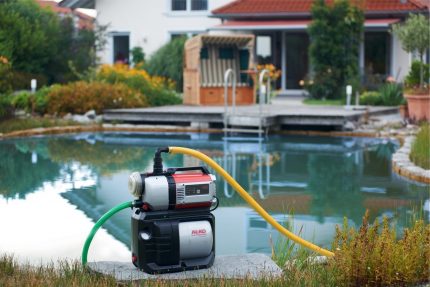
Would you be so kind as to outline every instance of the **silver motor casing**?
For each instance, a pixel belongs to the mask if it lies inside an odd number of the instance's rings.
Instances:
[[[168,182],[166,176],[154,176],[145,178],[145,191],[142,196],[143,202],[150,204],[153,210],[167,210],[169,206],[169,199]]]
[[[179,231],[180,253],[180,259],[190,259],[208,256],[211,253],[213,245],[213,234],[211,224],[205,220],[200,221],[195,221],[185,222],[179,223]]]

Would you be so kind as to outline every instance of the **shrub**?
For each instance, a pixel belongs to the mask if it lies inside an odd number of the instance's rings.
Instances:
[[[428,281],[430,274],[430,225],[426,225],[422,219],[414,218],[411,229],[405,229],[403,237],[398,241],[395,228],[391,228],[388,220],[385,216],[381,225],[377,218],[372,226],[368,224],[369,215],[368,210],[363,218],[363,223],[359,230],[349,227],[346,218],[342,230],[338,226],[336,229],[336,234],[333,246],[335,253],[334,258],[329,261],[329,268],[335,271],[336,278],[339,285],[342,282],[348,286],[403,286],[407,284],[418,285],[416,284]]]
[[[117,64],[115,65],[103,65],[97,73],[96,80],[113,84],[122,83],[146,96],[148,104],[151,106],[157,106],[175,104],[181,103],[182,101],[173,90],[174,84],[172,80],[163,77],[155,76],[151,76],[144,70],[130,68],[126,65],[122,64]]]
[[[47,97],[49,92],[56,86],[49,87],[43,87],[34,94],[27,92],[22,92],[12,97],[11,103],[14,109],[22,109],[26,111],[26,112],[37,113],[41,115],[45,114],[48,101]]]
[[[130,88],[125,85],[120,83],[113,85],[114,84],[96,82],[90,83],[80,81],[56,87],[49,92],[47,110],[51,114],[60,113],[58,114],[73,113],[84,113],[90,110],[94,109],[97,113],[101,113],[104,109],[119,108],[130,108],[147,106],[146,98],[139,92]]]
[[[419,61],[414,61],[411,66],[411,69],[405,80],[405,84],[408,86],[418,86],[420,83],[420,68],[421,62]],[[423,64],[423,71],[424,69],[423,75],[423,79],[424,83],[429,83],[430,71],[430,64]]]
[[[360,105],[368,105],[375,106],[382,105],[382,100],[381,96],[379,92],[371,91],[367,91],[369,92],[364,92],[360,97],[359,102],[360,100]]]
[[[424,124],[419,131],[415,140],[412,145],[410,157],[411,161],[421,167],[425,169],[430,169],[430,128],[429,124]]]
[[[331,99],[340,99],[345,93],[345,85],[352,84],[355,88],[358,84],[359,75],[358,58],[359,54],[358,52],[361,39],[361,35],[363,30],[364,14],[360,6],[355,1],[339,0],[332,3],[322,0],[314,0],[311,11],[313,20],[308,29],[310,39],[312,39],[309,49],[309,55],[313,70],[312,74],[313,85],[309,87],[309,92],[313,98]]]
[[[11,65],[7,58],[3,56],[0,55],[0,93],[6,93],[11,92],[12,88],[11,83],[11,75],[12,77],[11,70]]]
[[[32,79],[36,79],[37,81],[37,86],[41,87],[47,85],[48,81],[46,77],[44,75],[26,72],[13,71],[11,78],[11,84],[13,89],[16,90],[28,90],[32,87],[30,87],[30,83]]]
[[[187,37],[180,37],[171,41],[156,51],[145,65],[146,70],[152,75],[155,75],[169,78],[176,82],[176,91],[182,92],[183,88],[183,61],[184,47]]]
[[[402,104],[404,100],[403,95],[403,87],[400,85],[396,83],[387,83],[383,85],[382,85],[379,90],[380,96],[381,94],[382,105],[389,106],[396,106]]]
[[[7,94],[0,94],[0,119],[3,118],[5,118],[11,115],[13,110],[13,108],[11,102],[11,96]]]

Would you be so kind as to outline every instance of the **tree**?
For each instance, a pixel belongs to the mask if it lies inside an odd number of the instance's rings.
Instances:
[[[359,3],[353,5],[347,0],[338,0],[328,5],[325,0],[315,0],[312,7],[312,15],[313,21],[308,30],[311,42],[309,52],[312,69],[313,84],[309,87],[309,91],[314,98],[340,98],[344,93],[344,88],[348,83],[357,86],[359,77],[358,58],[359,60],[359,47],[363,30],[364,16],[363,12]]]
[[[27,86],[31,78],[46,78],[49,83],[58,82],[62,83],[77,79],[76,72],[80,73],[95,65],[96,59],[95,52],[98,46],[103,45],[105,27],[96,27],[92,30],[77,30],[72,17],[60,17],[48,8],[42,8],[32,0],[16,0],[3,2],[0,6],[0,56],[7,58],[11,62],[14,78],[13,80],[16,84],[15,88],[23,88],[19,82],[23,82]]]
[[[423,68],[423,58],[426,50],[430,48],[430,23],[428,18],[423,15],[419,14],[411,14],[408,18],[404,24],[395,24],[393,27],[393,31],[395,35],[399,38],[402,44],[404,50],[408,52],[412,52],[417,51],[419,55],[420,61],[420,88],[423,88],[423,77],[424,73]]]
[[[184,47],[187,37],[180,37],[171,41],[156,51],[151,57],[147,63],[144,67],[151,75],[163,76],[171,79],[176,82],[176,91],[182,91],[183,87],[183,61]]]

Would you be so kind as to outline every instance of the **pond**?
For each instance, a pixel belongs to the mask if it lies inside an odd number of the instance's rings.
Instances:
[[[253,137],[225,137],[220,134],[93,133],[82,133],[53,136],[43,136],[0,141],[0,253],[14,254],[18,260],[35,264],[55,261],[61,258],[79,259],[83,243],[94,222],[109,209],[118,204],[132,199],[127,189],[128,175],[134,171],[152,171],[152,158],[156,148],[166,146],[187,146],[204,152],[225,168],[266,209],[280,222],[287,224],[304,238],[325,247],[330,247],[337,224],[341,224],[346,216],[350,225],[356,226],[360,224],[362,215],[369,209],[372,220],[387,216],[400,231],[407,226],[409,214],[418,211],[423,211],[425,218],[429,219],[429,186],[411,182],[400,177],[391,171],[391,155],[398,147],[398,142],[371,138],[292,136],[275,135],[263,140]],[[281,238],[276,231],[256,214],[219,176],[217,182],[217,194],[220,200],[220,207],[214,212],[216,219],[216,254],[235,254],[256,252],[269,253]],[[92,244],[89,254],[89,261],[107,260],[130,261],[130,210],[125,210],[110,219],[97,234]],[[164,167],[200,165],[198,160],[182,155],[164,155]]]

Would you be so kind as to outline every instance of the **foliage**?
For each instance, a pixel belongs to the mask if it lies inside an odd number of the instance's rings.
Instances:
[[[152,75],[155,75],[172,79],[176,84],[176,91],[183,92],[183,60],[184,48],[186,37],[180,37],[174,39],[157,50],[150,58],[148,62],[144,66],[148,73]]]
[[[60,17],[48,8],[41,8],[34,0],[18,0],[14,1],[7,1],[0,5],[0,54],[8,58],[12,64],[12,68],[14,72],[13,76],[18,78],[13,80],[15,90],[28,86],[30,78],[46,77],[46,82],[64,82],[75,79],[69,68],[69,62],[73,62],[78,70],[84,70],[95,63],[95,56],[96,42],[102,37],[96,30],[76,30],[73,18],[68,16]]]
[[[404,102],[403,93],[403,87],[400,85],[396,83],[386,83],[380,87],[379,92],[381,96],[382,105],[389,106],[396,106],[400,105]]]
[[[428,281],[430,274],[430,225],[424,223],[423,219],[413,219],[413,226],[409,229],[405,229],[402,238],[398,241],[395,227],[391,227],[387,218],[383,218],[382,224],[376,219],[373,225],[369,225],[369,214],[368,210],[363,218],[362,225],[359,230],[349,227],[346,218],[342,230],[338,226],[336,229],[336,234],[332,249],[335,250],[335,257],[329,261],[329,268],[335,270],[336,282],[357,286],[394,286],[410,284],[416,284]]]
[[[376,106],[383,105],[382,100],[381,94],[379,92],[373,91],[367,91],[360,95],[359,101],[360,105],[365,105]]]
[[[311,40],[309,52],[311,63],[313,67],[313,83],[309,88],[309,92],[313,98],[333,99],[340,99],[344,94],[345,86],[350,83],[357,88],[359,80],[359,71],[358,67],[359,47],[363,30],[364,14],[359,4],[350,4],[350,1],[344,0],[335,1],[331,4],[327,4],[325,0],[315,0],[312,7],[312,16],[313,20],[308,30]]]
[[[41,74],[30,73],[28,72],[18,71],[14,70],[12,74],[11,84],[14,90],[30,90],[31,86],[30,85],[31,80],[34,79],[37,81],[37,86],[40,87],[44,86],[48,84],[48,79],[45,75]]]
[[[90,110],[94,110],[98,113],[101,113],[104,109],[119,108],[125,108],[142,107],[147,106],[147,102],[145,96],[121,83],[114,84],[95,82],[89,83],[81,81],[76,82],[57,87],[49,92],[47,110],[49,114],[84,113]]]
[[[402,86],[397,83],[389,82],[383,84],[378,91],[371,91],[365,92],[360,95],[360,105],[383,106],[397,106],[402,104],[406,101],[403,96],[403,90]]]
[[[15,109],[22,109],[26,111],[26,112],[37,113],[41,115],[45,114],[48,101],[48,95],[51,90],[56,87],[54,86],[51,87],[44,87],[40,89],[34,94],[25,91],[17,94],[13,96],[11,103]]]
[[[419,55],[420,59],[420,88],[422,88],[424,83],[424,66],[423,68],[424,59],[423,58],[426,50],[430,48],[430,23],[429,18],[425,16],[420,14],[410,14],[408,18],[404,24],[397,24],[393,25],[393,31],[395,35],[399,38],[402,43],[403,49],[408,52],[412,52],[417,51]]]
[[[123,64],[117,64],[113,65],[103,65],[97,73],[96,80],[112,84],[122,83],[131,88],[145,95],[150,106],[157,106],[175,104],[181,103],[181,99],[176,94],[173,90],[174,82],[168,78],[157,76],[150,76],[145,70],[135,69]]]
[[[412,66],[411,64],[411,69],[405,80],[405,84],[408,86],[416,86],[420,84],[420,76],[421,62],[419,61],[413,61]],[[423,64],[423,79],[424,83],[429,84],[430,72],[430,64]]]
[[[425,169],[430,169],[430,125],[427,123],[422,125],[417,135],[415,140],[412,145],[411,151],[410,158],[414,163],[421,167]]]
[[[8,59],[0,54],[0,93],[6,93],[11,92],[12,88],[11,83],[11,75],[12,77],[11,65]]]
[[[138,66],[144,63],[145,59],[145,55],[143,51],[142,47],[137,46],[133,48],[132,48],[130,52],[131,52],[132,58],[132,62],[134,66]]]
[[[13,110],[13,107],[11,103],[11,96],[8,94],[0,94],[0,119],[5,118],[11,115]]]

